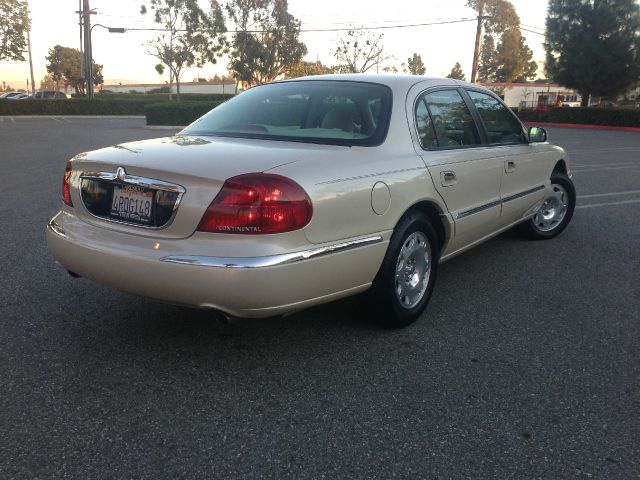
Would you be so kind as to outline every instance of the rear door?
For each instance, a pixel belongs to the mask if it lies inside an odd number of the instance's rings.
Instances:
[[[418,96],[414,109],[415,119],[419,140],[422,147],[421,155],[431,174],[436,188],[444,200],[455,222],[455,234],[445,254],[451,254],[484,238],[496,231],[500,225],[500,184],[503,166],[503,162],[486,149],[479,129],[471,113],[470,106],[457,88],[443,88],[425,92]]]
[[[500,194],[502,205],[501,222],[505,225],[511,224],[529,215],[544,197],[544,191],[548,175],[546,163],[536,156],[532,147],[529,143],[521,123],[515,116],[500,100],[485,92],[468,89],[465,91],[477,112],[482,127],[485,131],[486,137],[494,153],[502,164],[502,175]]]

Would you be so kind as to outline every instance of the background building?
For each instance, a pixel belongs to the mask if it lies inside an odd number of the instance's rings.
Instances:
[[[189,93],[206,94],[234,94],[236,89],[235,81],[231,80],[226,81],[196,82],[180,82],[180,93],[189,94]],[[104,84],[100,90],[115,93],[154,93],[162,89],[163,93],[169,93],[169,88],[172,93],[176,93],[176,86],[174,83],[170,88],[169,84],[124,84],[110,85]]]
[[[543,83],[531,82],[529,83],[481,83],[481,85],[491,90],[502,98],[510,108],[535,108],[539,106],[555,106],[560,98],[564,106],[579,106],[582,97],[575,91],[554,83]]]

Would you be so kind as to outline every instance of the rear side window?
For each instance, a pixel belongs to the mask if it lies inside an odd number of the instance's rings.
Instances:
[[[417,103],[416,110],[416,124],[417,126],[419,139],[422,147],[426,149],[438,147],[438,144],[433,124],[427,107],[423,98]]]
[[[470,112],[460,94],[457,90],[444,90],[424,94],[424,100],[429,110],[438,142],[441,148],[450,148],[470,146],[480,144],[481,142],[477,129]]]
[[[504,105],[490,95],[474,91],[467,91],[472,100],[483,122],[491,144],[518,144],[527,143],[521,124]]]

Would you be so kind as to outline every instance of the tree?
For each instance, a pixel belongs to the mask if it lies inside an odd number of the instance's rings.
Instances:
[[[75,91],[77,95],[85,95],[85,75],[81,68],[82,62],[82,55],[79,50],[67,47],[56,45],[48,51],[48,55],[45,58],[47,62],[46,69],[55,85],[56,92],[60,90],[61,81],[65,87],[72,87]],[[103,66],[93,62],[92,65],[94,85],[101,85],[104,81],[102,72]]]
[[[229,67],[234,73],[236,80],[248,85],[268,83],[285,74],[301,61],[307,51],[306,45],[300,41],[300,22],[288,12],[288,0],[230,0],[225,6],[230,19],[236,26],[236,32],[233,36]]]
[[[447,77],[448,78],[464,81],[466,81],[466,77],[463,71],[460,63],[459,62],[455,64],[450,73]]]
[[[498,47],[494,47],[494,37],[489,34],[485,35],[478,73],[478,80],[484,82],[499,82],[503,83],[522,82],[535,78],[537,71],[537,63],[532,60],[534,54],[527,45],[518,28],[512,28],[502,33]]]
[[[319,61],[315,62],[300,61],[295,65],[289,69],[289,70],[286,74],[286,78],[296,78],[306,76],[320,75],[333,73],[333,70],[331,68],[324,65]]]
[[[384,46],[382,42],[383,34],[375,35],[365,31],[353,28],[347,31],[346,37],[342,37],[337,40],[337,47],[333,53],[336,59],[340,62],[338,66],[340,73],[363,73],[385,61],[394,57],[384,52]]]
[[[27,13],[27,0],[0,0],[0,61],[5,60],[24,61],[25,59],[23,54],[26,48],[26,37],[27,31],[30,27],[30,22]]]
[[[208,0],[208,12],[201,8],[197,0],[150,0],[149,5],[153,13],[154,21],[167,30],[148,42],[149,48],[148,53],[158,59],[160,63],[155,68],[159,74],[163,74],[165,66],[170,72],[170,84],[175,80],[178,100],[180,96],[180,80],[185,69],[196,66],[201,67],[207,63],[216,63],[217,59],[224,53],[227,45],[225,36],[226,30],[223,13],[217,0]],[[141,14],[147,14],[146,4],[141,6]]]
[[[43,91],[50,91],[55,90],[59,87],[57,83],[54,79],[52,74],[48,74],[43,77],[43,78],[40,83],[40,90]]]
[[[414,53],[412,57],[407,59],[407,64],[402,64],[404,72],[413,75],[424,75],[426,72],[426,68],[422,60],[420,55],[418,53]]]
[[[8,86],[4,80],[2,83],[2,87],[0,87],[0,92],[12,92],[16,90],[9,85]]]
[[[582,95],[582,105],[587,106],[591,95],[600,96],[611,96],[620,94],[639,81],[640,75],[640,8],[634,0],[574,0],[570,1],[550,0],[546,24],[547,30],[545,46],[546,54],[546,71],[549,77],[566,87],[577,90]]]
[[[495,75],[497,67],[497,54],[495,46],[495,41],[493,35],[489,34],[485,34],[482,46],[480,59],[477,76],[477,80],[481,82],[495,82]]]
[[[532,60],[533,56],[533,52],[526,44],[526,38],[521,35],[519,29],[505,32],[497,49],[498,67],[496,74],[498,82],[503,82],[507,83],[514,82],[525,82],[536,77],[538,66],[536,62]]]
[[[467,0],[467,6],[473,9],[477,12],[478,18],[475,47],[474,52],[471,81],[475,83],[480,59],[480,44],[483,25],[489,33],[498,34],[510,28],[519,26],[519,19],[513,6],[508,0]]]
[[[533,51],[525,44],[526,39],[521,34],[519,18],[512,4],[505,0],[493,2],[491,18],[487,20],[487,26],[483,41],[477,73],[477,80],[484,82],[522,82],[536,77],[537,65],[533,60]]]

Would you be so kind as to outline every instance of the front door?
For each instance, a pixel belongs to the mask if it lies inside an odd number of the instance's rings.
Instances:
[[[452,254],[485,238],[499,229],[501,204],[500,197],[500,185],[503,167],[502,160],[497,158],[482,144],[478,128],[465,102],[457,89],[445,89],[424,93],[416,104],[416,122],[421,144],[424,150],[421,155],[433,179],[436,188],[444,200],[455,222],[455,233],[444,255]]]
[[[472,90],[467,92],[479,115],[487,135],[487,139],[503,167],[500,194],[502,204],[501,223],[509,225],[529,216],[545,195],[546,173],[546,163],[535,154],[535,147],[529,143],[521,124],[506,106],[489,94]]]

